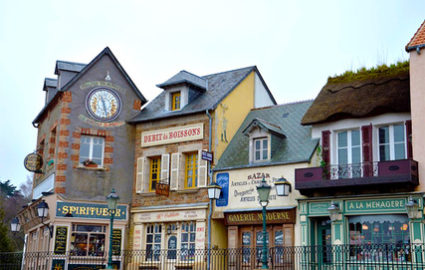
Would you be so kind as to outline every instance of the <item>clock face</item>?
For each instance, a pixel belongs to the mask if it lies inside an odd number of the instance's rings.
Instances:
[[[119,115],[121,108],[121,101],[117,93],[112,90],[104,88],[98,88],[93,90],[88,94],[86,104],[88,112],[91,116],[97,120],[104,121],[110,121],[115,119]]]

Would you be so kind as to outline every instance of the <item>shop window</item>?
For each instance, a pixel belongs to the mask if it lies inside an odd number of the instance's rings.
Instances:
[[[195,253],[195,249],[196,227],[196,223],[194,222],[190,222],[188,223],[182,223],[181,234],[181,260],[188,261],[194,260]]]
[[[95,136],[86,136],[82,135],[80,142],[80,150],[79,163],[84,166],[94,165],[98,167],[103,167],[104,145],[104,138]]]
[[[171,94],[171,110],[173,111],[180,110],[181,102],[181,92],[174,92],[172,93]]]
[[[256,257],[257,261],[262,261],[262,256],[264,241],[264,236],[262,231],[257,231],[256,234],[256,241],[255,245],[256,249]],[[267,231],[266,234],[266,242],[269,247],[269,231]]]
[[[104,256],[105,248],[105,233],[106,229],[105,226],[83,225],[73,225],[72,228],[71,240],[70,253],[73,256]]]
[[[394,125],[382,126],[378,128],[378,135],[379,155],[380,161],[395,160],[406,159],[405,130],[403,124]]]
[[[160,260],[161,242],[162,226],[159,224],[153,224],[147,226],[146,237],[146,260],[154,261],[158,261]]]
[[[251,232],[242,232],[242,263],[245,264],[250,264],[251,258],[251,241],[252,237]]]
[[[151,192],[155,191],[156,187],[156,184],[160,181],[161,167],[161,158],[160,156],[158,157],[154,157],[150,158],[150,165],[149,184],[149,191]]]
[[[349,232],[350,254],[350,260],[363,261],[380,261],[401,262],[410,261],[410,241],[408,219],[407,215],[369,215],[367,216],[355,216],[349,218]]]
[[[258,138],[253,140],[253,144],[254,150],[253,148],[254,160],[256,162],[261,161],[265,161],[269,159],[268,150],[268,138]]]
[[[344,178],[359,177],[362,175],[361,168],[361,151],[360,134],[360,130],[346,130],[348,131],[337,132],[337,142],[338,168],[338,178]]]
[[[192,153],[186,154],[185,171],[185,188],[196,188],[198,185],[198,154],[199,153],[196,152]]]

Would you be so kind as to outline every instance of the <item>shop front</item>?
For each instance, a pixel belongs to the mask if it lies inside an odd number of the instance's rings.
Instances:
[[[107,204],[102,203],[67,201],[54,194],[49,196],[43,197],[22,211],[19,215],[20,220],[25,220],[29,222],[23,223],[27,237],[26,250],[24,262],[24,269],[53,269],[57,270],[62,269],[83,269],[87,270],[94,269],[101,269],[107,266],[110,238],[110,216]],[[118,205],[114,219],[112,238],[112,259],[115,269],[122,269],[121,257],[121,253],[124,248],[124,240],[126,232],[127,216],[127,205]],[[49,206],[49,215],[38,225],[30,227],[34,220],[30,221],[34,215],[38,205],[42,200]]]
[[[386,195],[366,196],[306,199],[300,199],[299,203],[301,230],[301,241],[303,246],[317,246],[317,251],[310,260],[320,265],[333,264],[344,260],[344,263],[394,262],[402,263],[415,261],[412,254],[414,247],[422,247],[423,241],[423,201],[421,192],[410,194]]]

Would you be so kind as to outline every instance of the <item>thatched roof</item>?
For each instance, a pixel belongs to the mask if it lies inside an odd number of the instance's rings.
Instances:
[[[384,72],[374,70],[369,76],[364,76],[368,72],[363,72],[362,76],[350,74],[350,76],[342,76],[335,78],[330,78],[302,119],[302,124],[307,125],[349,118],[358,118],[382,114],[392,112],[410,112],[410,99],[409,72],[408,68],[398,66],[395,70],[389,68]]]

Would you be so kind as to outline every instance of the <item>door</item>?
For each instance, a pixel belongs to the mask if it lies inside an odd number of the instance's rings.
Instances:
[[[332,245],[331,224],[331,220],[327,219],[318,222],[317,227],[318,232],[317,235],[318,239],[318,244],[317,248],[318,248],[317,254],[318,258],[318,263],[319,269],[327,269],[327,265],[328,267],[332,262]]]

